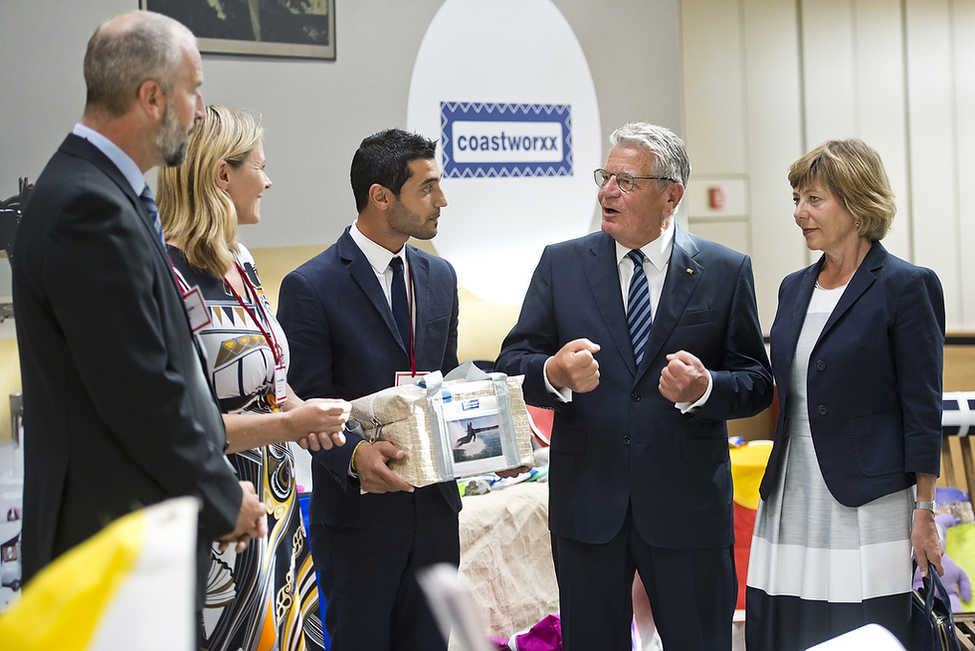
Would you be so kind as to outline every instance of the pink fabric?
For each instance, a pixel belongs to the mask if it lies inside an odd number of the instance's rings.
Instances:
[[[516,636],[515,640],[518,651],[562,651],[562,641],[559,615],[553,614],[545,617],[526,633]],[[498,649],[509,649],[509,641],[501,638],[489,637],[490,641],[498,645]]]

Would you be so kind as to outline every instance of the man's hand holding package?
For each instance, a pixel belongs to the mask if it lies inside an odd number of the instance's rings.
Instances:
[[[371,443],[365,441],[358,445],[353,454],[352,466],[359,479],[360,486],[363,492],[378,494],[401,491],[413,492],[414,487],[404,481],[387,467],[390,460],[404,458],[405,452],[387,441],[380,440]]]

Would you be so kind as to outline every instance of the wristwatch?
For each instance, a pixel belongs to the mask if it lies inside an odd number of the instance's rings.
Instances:
[[[914,506],[915,510],[921,509],[931,511],[932,513],[936,513],[937,506],[935,501],[915,501]]]

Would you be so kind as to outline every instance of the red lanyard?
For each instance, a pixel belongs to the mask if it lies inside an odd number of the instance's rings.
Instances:
[[[250,311],[243,300],[226,277],[224,279],[231,291],[233,295],[244,310],[252,318],[271,348],[276,367],[282,365],[283,352],[277,343],[270,325],[270,320],[267,316],[255,286],[251,282],[244,270],[235,258],[235,265],[240,275],[245,288],[251,296],[254,304],[268,326],[267,331],[262,324],[261,320]]]
[[[411,376],[416,378],[416,363],[414,353],[414,342],[415,338],[413,321],[414,317],[413,312],[414,294],[413,287],[412,274],[408,266],[404,265],[404,272],[409,272],[405,279],[407,283],[410,330],[409,352],[411,368]]]

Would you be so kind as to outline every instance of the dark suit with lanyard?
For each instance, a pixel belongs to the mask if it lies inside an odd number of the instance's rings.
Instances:
[[[357,480],[349,475],[351,457],[361,438],[351,435],[344,446],[314,453],[310,544],[327,602],[325,622],[335,650],[366,651],[374,649],[431,649],[446,648],[413,574],[417,568],[436,562],[459,563],[458,513],[462,504],[454,481],[417,489],[414,493],[361,494]],[[350,400],[393,386],[398,371],[448,371],[456,366],[458,307],[456,275],[449,263],[409,245],[404,246],[411,289],[412,345],[400,335],[385,289],[369,259],[347,229],[338,242],[285,277],[280,290],[278,319],[287,334],[293,358],[288,380],[301,398],[338,397]]]

